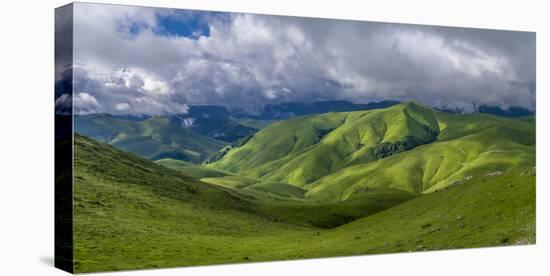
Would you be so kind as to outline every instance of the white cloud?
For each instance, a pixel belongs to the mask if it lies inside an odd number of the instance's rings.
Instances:
[[[70,94],[62,94],[62,95],[55,99],[55,110],[56,114],[62,115],[66,115],[71,114],[72,104],[72,98]]]
[[[129,103],[131,112],[152,114],[185,111],[188,104],[214,104],[253,109],[262,104],[284,101],[306,101],[330,99],[341,99],[362,102],[381,99],[418,100],[434,105],[470,106],[474,104],[485,104],[534,108],[535,55],[534,34],[527,33],[391,24],[238,14],[232,14],[224,19],[209,18],[210,36],[190,37],[156,35],[154,29],[158,27],[157,14],[171,13],[173,10],[77,3],[75,21],[75,56],[79,89],[95,96],[102,112],[117,112],[116,103]],[[136,25],[142,27],[138,33],[129,31]]]
[[[127,103],[119,103],[115,105],[115,109],[119,111],[126,111],[130,109],[130,105]]]
[[[81,114],[95,113],[99,111],[99,105],[95,97],[85,92],[79,92],[75,94],[74,101],[73,105],[74,103],[75,112]]]

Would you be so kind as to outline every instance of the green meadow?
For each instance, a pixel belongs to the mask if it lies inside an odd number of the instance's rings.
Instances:
[[[176,128],[161,117],[130,123],[105,115],[87,118],[85,122],[86,136],[75,134],[74,195],[74,242],[75,272],[84,272],[296,259],[304,258],[499,246],[535,243],[535,117],[507,118],[477,113],[460,115],[441,112],[412,101],[382,109],[309,115],[271,122],[253,135],[236,143],[229,144]],[[165,154],[167,145],[178,155]]]

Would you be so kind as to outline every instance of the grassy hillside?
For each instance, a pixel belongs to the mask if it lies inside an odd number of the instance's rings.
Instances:
[[[155,163],[166,167],[175,170],[179,171],[186,175],[196,179],[211,177],[220,177],[236,175],[233,173],[221,170],[198,165],[191,163],[175,159],[166,158],[164,159],[156,160]]]
[[[535,120],[525,119],[509,119],[483,114],[457,115],[437,111],[418,103],[412,102],[399,104],[385,109],[327,114],[300,117],[274,123],[257,133],[244,145],[231,149],[219,160],[207,166],[230,171],[264,182],[288,183],[308,190],[305,196],[320,200],[342,200],[372,188],[392,188],[416,193],[431,192],[458,182],[492,173],[500,174],[510,170],[519,170],[534,167],[535,141]]]
[[[154,162],[172,169],[176,170],[203,182],[231,189],[254,200],[254,210],[273,219],[290,222],[302,225],[311,225],[324,228],[337,226],[391,207],[415,197],[414,193],[392,189],[372,189],[353,198],[335,203],[331,202],[323,202],[316,200],[310,200],[305,198],[307,190],[289,184],[278,182],[263,182],[233,173],[197,165],[189,164],[183,161],[168,159],[162,159]]]
[[[159,164],[168,168],[170,168],[176,170],[182,169],[191,166],[195,164],[185,161],[176,159],[168,158],[164,158],[162,159],[155,160],[155,163]]]
[[[518,120],[500,118],[488,115],[475,114],[469,115],[452,115],[440,113],[438,119],[442,129],[437,141],[400,154],[372,162],[351,166],[324,177],[308,186],[308,196],[324,199],[345,198],[362,190],[379,187],[388,187],[415,192],[431,192],[455,184],[492,174],[517,173],[522,170],[527,170],[535,166],[535,124]]]
[[[269,192],[280,191],[288,193],[287,184],[262,183],[249,185],[242,189],[228,189],[198,181],[179,172],[81,136],[75,136],[74,202],[75,258],[75,271],[82,272],[274,260],[394,252],[535,243],[535,168],[480,176],[419,197],[405,191],[382,188],[367,189],[340,202],[320,202],[299,196],[306,190],[293,190],[294,195],[270,197]],[[266,186],[247,191],[256,185]]]
[[[102,142],[110,144],[120,149],[131,152],[146,158],[154,160],[166,158],[170,158],[199,163],[224,146],[225,143],[197,134],[172,122],[167,117],[152,117],[148,119],[140,121],[135,121],[119,118],[106,114],[81,115],[75,117],[75,131],[80,134],[87,136]]]
[[[199,182],[176,171],[168,169],[138,157],[101,144],[81,136],[75,136],[75,182],[74,186],[75,242],[75,268],[77,272],[100,270],[109,270],[176,265],[177,260],[187,262],[198,261],[211,255],[211,248],[203,248],[204,244],[213,241],[212,236],[220,235],[229,240],[235,239],[244,233],[276,233],[299,230],[303,227],[274,222],[254,214],[251,203],[242,196],[229,190]]]
[[[297,188],[274,184],[259,184],[244,191],[229,189],[199,181],[174,170],[76,134],[75,141],[74,198],[75,270],[79,272],[192,264],[207,259],[215,260],[212,254],[216,247],[239,240],[243,237],[272,236],[287,233],[309,232],[320,227],[339,225],[362,216],[383,210],[410,198],[383,200],[375,196],[360,203],[333,205],[325,205],[297,199],[304,192]],[[233,261],[242,261],[242,254],[247,251],[248,246],[242,243],[240,248],[236,248],[239,257]],[[274,198],[269,193],[276,193]]]
[[[254,137],[243,146],[231,150],[220,160],[209,166],[240,173],[249,176],[265,180],[283,182],[301,186],[314,181],[323,176],[338,170],[350,164],[365,162],[376,160],[374,151],[379,144],[395,142],[405,140],[407,136],[425,138],[430,130],[435,132],[440,131],[435,117],[430,110],[414,103],[407,103],[394,106],[386,109],[376,110],[325,114],[300,117],[272,124],[254,135]]]

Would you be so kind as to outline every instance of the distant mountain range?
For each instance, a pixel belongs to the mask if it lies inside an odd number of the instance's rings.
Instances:
[[[359,104],[346,101],[335,100],[331,101],[301,102],[290,102],[266,105],[255,112],[247,112],[239,109],[235,110],[231,110],[225,107],[210,105],[190,105],[188,113],[173,115],[182,118],[208,119],[222,121],[229,118],[244,119],[251,119],[265,121],[281,120],[299,116],[314,114],[320,114],[330,112],[341,112],[365,110],[379,109],[389,107],[401,103],[400,101],[388,100],[363,104]],[[474,108],[475,112],[490,114],[503,117],[520,117],[534,114],[534,112],[522,107],[511,106],[507,110],[497,106],[483,105],[479,105]],[[434,109],[450,113],[465,113],[465,110],[458,108],[453,109],[444,107]],[[196,119],[194,123],[200,124]],[[190,126],[194,125],[191,122]]]
[[[75,116],[75,132],[89,137],[101,142],[109,144],[123,150],[128,151],[151,160],[155,160],[165,158],[169,158],[200,163],[227,144],[224,142],[201,135],[174,123],[169,118],[159,116],[151,117],[141,120],[134,120],[115,116],[107,114],[92,114],[92,115]]]
[[[231,110],[223,106],[207,105],[190,105],[187,113],[170,115],[179,123],[188,127],[193,127],[206,122],[211,123],[216,121],[214,124],[219,126],[230,121],[229,118],[246,119],[251,119],[265,121],[269,121],[287,119],[292,117],[313,114],[320,114],[330,112],[341,112],[376,109],[389,107],[401,103],[400,101],[395,101],[391,100],[362,104],[358,104],[346,101],[333,100],[335,101],[318,101],[309,103],[301,102],[290,102],[266,105],[255,112],[247,112],[241,109]],[[534,114],[534,112],[522,107],[512,106],[507,109],[504,109],[498,106],[484,105],[476,105],[473,112],[485,113],[503,117],[520,117]],[[451,113],[470,113],[460,108],[450,108],[445,106],[434,108],[441,111]],[[137,121],[146,119],[150,117],[146,115],[116,115],[125,119]]]
[[[158,116],[117,115],[103,114],[77,115],[75,127],[77,132],[100,141],[137,154],[143,157],[154,160],[170,157],[175,159],[192,162],[202,162],[228,144],[235,144],[244,139],[250,137],[270,123],[295,117],[316,114],[323,114],[331,112],[347,112],[388,108],[401,103],[396,101],[385,101],[362,104],[357,104],[345,101],[319,101],[310,103],[291,102],[273,105],[267,105],[254,113],[245,112],[241,110],[233,110],[220,106],[206,105],[202,106],[194,105],[190,106],[187,113]],[[503,117],[518,117],[530,115],[534,112],[518,107],[512,107],[506,110],[492,106],[480,106],[476,109],[481,113],[487,113]],[[462,113],[462,110],[444,108],[439,110],[449,113]]]
[[[475,106],[474,111],[479,113],[483,113],[490,114],[502,117],[522,117],[532,115],[534,114],[534,112],[524,108],[520,107],[512,106],[507,109],[502,109],[501,107],[495,106],[483,105]],[[453,113],[460,113],[458,114],[467,113],[463,109],[457,108],[450,108],[442,107],[437,109],[444,112]]]

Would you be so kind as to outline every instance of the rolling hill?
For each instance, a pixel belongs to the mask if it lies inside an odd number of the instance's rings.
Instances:
[[[535,169],[505,171],[501,174],[482,175],[431,193],[418,195],[409,192],[387,188],[372,188],[337,202],[324,202],[303,196],[307,190],[290,185],[262,182],[235,189],[208,184],[176,170],[194,165],[171,160],[157,161],[175,168],[170,169],[132,154],[76,134],[74,141],[75,151],[74,176],[74,242],[75,272],[108,271],[132,269],[260,261],[380,253],[430,250],[518,244],[531,244],[535,242]],[[199,177],[209,176],[220,171],[207,169]],[[396,156],[414,152],[418,148],[394,155]]]
[[[207,165],[208,167],[229,171],[264,182],[281,182],[297,186],[307,190],[306,196],[319,200],[328,201],[352,198],[359,193],[377,188],[389,188],[418,193],[430,192],[489,174],[500,174],[529,169],[535,166],[535,121],[520,119],[510,119],[479,113],[462,115],[440,112],[415,102],[397,104],[389,108],[365,111],[330,113],[298,117],[271,124],[257,133],[242,146],[226,149],[220,159]]]
[[[166,158],[172,158],[196,163],[200,163],[225,145],[225,143],[211,138],[200,135],[176,124],[166,117],[159,116],[150,118],[143,120],[135,120],[125,119],[106,114],[93,114],[91,115],[85,115],[75,116],[75,132],[92,138],[99,141],[110,144],[120,149],[131,152],[143,157],[154,160]]]
[[[288,185],[264,184],[254,185],[245,191],[230,189],[202,182],[171,169],[80,135],[75,135],[74,192],[75,271],[79,272],[193,264],[206,259],[217,259],[212,254],[211,249],[223,244],[232,243],[245,237],[252,239],[258,236],[274,236],[287,233],[294,234],[337,226],[358,218],[378,212],[412,198],[408,193],[399,193],[397,197],[391,192],[374,193],[360,201],[351,201],[347,204],[324,204],[298,199],[304,193],[298,188],[289,189]],[[238,255],[240,261],[248,246],[241,244]],[[257,243],[256,248],[264,247]],[[278,194],[274,198],[271,193]]]

